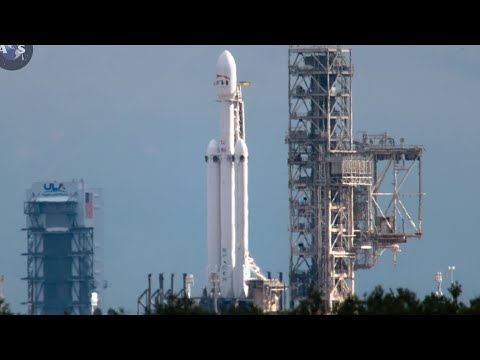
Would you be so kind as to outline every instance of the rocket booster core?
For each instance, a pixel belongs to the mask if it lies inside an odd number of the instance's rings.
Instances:
[[[208,146],[205,158],[207,165],[207,224],[208,268],[207,270],[209,274],[213,272],[219,272],[220,266],[220,244],[221,240],[220,213],[220,160],[219,156],[220,152],[219,146],[215,140],[211,140]]]

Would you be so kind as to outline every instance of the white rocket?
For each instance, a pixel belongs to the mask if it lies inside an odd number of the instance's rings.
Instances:
[[[244,114],[240,85],[237,81],[235,60],[229,51],[224,51],[218,59],[216,67],[216,79],[214,84],[216,88],[220,105],[220,121],[221,135],[219,143],[212,139],[208,145],[206,158],[207,166],[207,209],[208,279],[212,279],[212,273],[218,274],[219,288],[222,298],[246,298],[248,289],[245,282],[250,276],[248,245],[248,152],[245,140]],[[207,287],[210,293],[213,287],[210,280]]]

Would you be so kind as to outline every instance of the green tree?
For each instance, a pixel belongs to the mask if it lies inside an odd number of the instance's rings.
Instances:
[[[443,295],[439,296],[433,293],[426,296],[421,302],[417,297],[415,293],[405,288],[398,288],[395,294],[391,289],[387,292],[380,286],[375,287],[373,291],[369,294],[365,294],[363,301],[355,296],[348,298],[336,308],[334,313],[341,315],[367,314],[371,315],[380,314],[397,315],[420,314],[428,315],[459,314],[467,314],[480,313],[480,297],[474,299],[470,301],[470,307],[460,302],[459,298],[462,292],[462,286],[456,281],[448,290],[452,298],[449,298]]]
[[[413,291],[405,288],[399,288],[394,292],[391,288],[389,291],[385,291],[382,286],[377,286],[369,293],[365,293],[362,299],[355,295],[349,297],[339,304],[335,304],[332,313],[339,315],[425,315],[468,314],[476,314],[480,315],[480,296],[471,299],[468,306],[460,301],[460,297],[462,293],[462,287],[460,283],[454,282],[448,289],[450,296],[439,295],[432,293],[426,296],[421,301]],[[321,314],[325,314],[324,304],[321,294],[316,291],[310,290],[306,299],[300,302],[296,308],[284,311],[278,314],[301,314],[306,315]]]
[[[299,305],[295,308],[286,313],[293,315],[320,315],[326,313],[325,302],[322,298],[322,294],[318,291],[311,288],[308,293],[306,298],[300,301]]]
[[[444,295],[439,296],[436,294],[432,293],[426,296],[423,301],[422,304],[423,309],[422,313],[425,315],[437,315],[456,314],[456,308],[453,302]]]
[[[100,308],[96,308],[93,313],[93,315],[103,315],[102,310]]]
[[[120,307],[116,310],[112,308],[109,308],[107,311],[107,315],[126,315],[126,312],[124,308],[122,307]]]
[[[364,302],[359,299],[356,295],[355,295],[348,297],[345,301],[340,304],[336,305],[333,311],[334,314],[341,315],[356,315],[365,314],[365,306]]]
[[[370,294],[364,294],[363,300],[359,299],[356,295],[348,298],[334,309],[334,313],[340,315],[380,315],[384,314],[395,315],[418,314],[422,313],[422,306],[420,301],[414,292],[404,288],[398,288],[395,294],[391,289],[386,293],[381,286],[377,286]]]
[[[263,315],[264,313],[262,309],[250,303],[245,303],[247,304],[236,305],[238,306],[232,305],[228,308],[222,311],[221,312],[222,315]]]
[[[470,305],[469,307],[465,307],[460,310],[460,311],[462,314],[473,315],[480,315],[480,296],[474,298],[469,301]]]
[[[455,306],[456,306],[458,312],[461,308],[462,308],[463,304],[459,302],[459,298],[462,292],[462,288],[461,284],[457,281],[454,282],[456,283],[451,284],[451,285],[448,289],[448,290],[451,295]]]
[[[7,304],[5,300],[6,299],[0,298],[0,315],[13,315],[13,313],[11,311],[8,302]]]
[[[363,302],[365,307],[364,314],[385,314],[385,292],[382,286],[376,286],[370,294],[365,294]]]
[[[416,314],[421,313],[421,303],[417,298],[415,293],[407,289],[402,288],[398,288],[396,295],[391,289],[386,294],[381,286],[377,286],[373,291],[366,299],[366,309],[365,313],[373,315],[380,314],[391,314],[395,315]]]
[[[155,304],[154,308],[153,315],[208,315],[212,313],[197,306],[193,300],[185,296],[180,296],[169,294],[171,295],[167,296],[166,303],[160,304]]]

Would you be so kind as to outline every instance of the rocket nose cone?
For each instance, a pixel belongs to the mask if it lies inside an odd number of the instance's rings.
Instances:
[[[219,97],[222,99],[231,99],[235,94],[237,84],[236,65],[235,61],[231,53],[226,50],[219,56],[216,67],[216,78],[215,83]]]
[[[236,144],[235,147],[235,155],[241,155],[248,156],[248,149],[246,144],[244,140],[243,139],[239,139]]]
[[[231,53],[227,50],[225,50],[219,57],[217,63],[216,69],[218,75],[225,75],[230,77],[231,79],[231,75],[236,72],[236,64],[234,59]]]
[[[206,151],[207,156],[213,155],[217,155],[220,151],[220,149],[217,142],[215,140],[211,140],[207,148],[207,153]]]

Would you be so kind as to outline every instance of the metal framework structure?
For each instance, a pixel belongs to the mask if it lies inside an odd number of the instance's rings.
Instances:
[[[137,315],[144,314],[151,314],[155,312],[155,308],[161,305],[167,305],[171,298],[176,296],[181,297],[191,298],[191,288],[193,285],[193,275],[191,274],[183,273],[183,288],[177,293],[174,292],[174,282],[175,274],[171,273],[170,289],[165,292],[164,285],[164,273],[159,273],[159,288],[152,292],[152,276],[151,272],[148,276],[148,284],[146,288],[137,299]]]
[[[399,251],[398,243],[406,242],[407,237],[421,237],[421,158],[424,148],[420,146],[409,147],[402,144],[396,146],[394,141],[385,134],[381,136],[364,134],[360,140],[354,140],[352,118],[352,83],[353,69],[350,49],[335,46],[309,45],[311,46],[289,46],[289,123],[286,141],[288,146],[289,184],[290,297],[292,306],[307,295],[310,290],[318,290],[322,295],[328,310],[354,292],[354,269],[371,268],[385,249]],[[419,190],[406,194],[419,199],[417,218],[405,206],[400,190],[416,164],[419,169]],[[393,173],[393,189],[385,190],[389,184],[389,172]]]
[[[28,281],[29,313],[33,315],[57,314],[66,312],[73,315],[85,315],[90,314],[91,310],[90,296],[94,288],[94,252],[93,227],[81,227],[76,224],[77,206],[76,199],[71,198],[64,202],[45,203],[33,201],[27,201],[24,205],[24,212],[27,216],[28,227],[24,229],[27,233],[27,252],[21,255],[27,256],[27,277],[22,279]],[[45,217],[57,215],[66,216],[69,226],[65,228],[46,228]],[[58,309],[59,304],[64,308]]]
[[[424,149],[422,145],[405,145],[403,137],[398,143],[386,133],[375,135],[362,133],[359,140],[355,142],[356,153],[372,160],[372,185],[368,187],[358,187],[355,191],[355,208],[356,220],[355,225],[359,235],[355,238],[357,251],[356,269],[366,269],[371,268],[386,249],[392,250],[394,254],[394,265],[396,261],[396,253],[400,251],[399,244],[406,243],[408,238],[422,238],[422,203],[423,199],[422,186],[422,160]]]

